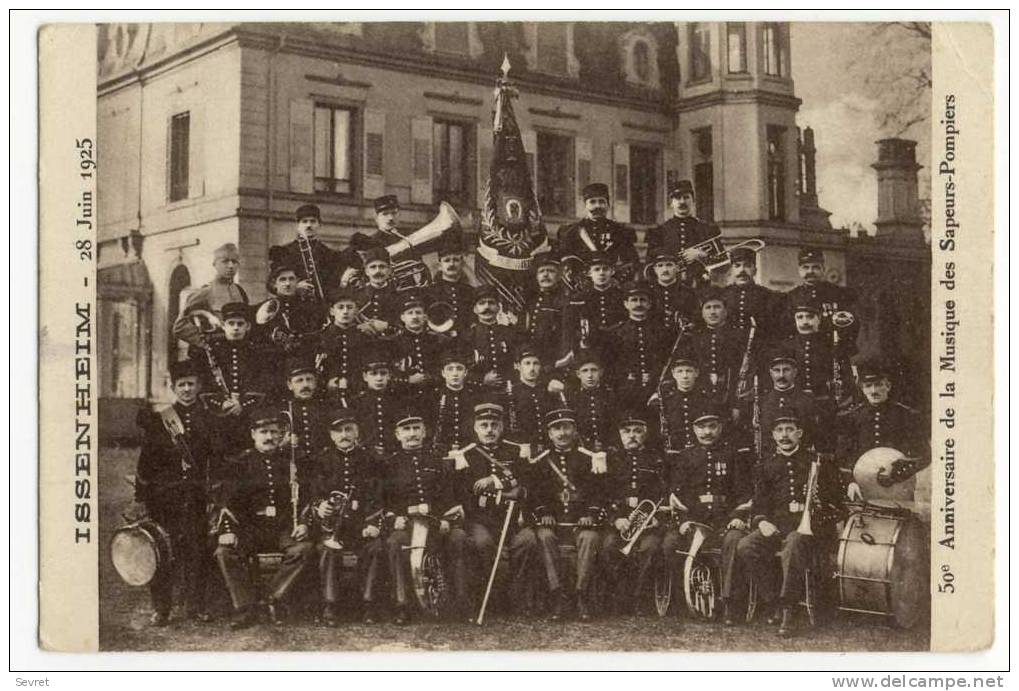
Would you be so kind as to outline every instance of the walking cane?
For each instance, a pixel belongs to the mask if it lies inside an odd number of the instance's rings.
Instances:
[[[487,606],[500,560],[501,555],[510,524],[513,511],[515,507],[515,500],[509,500],[503,526],[495,555],[494,561],[476,623],[482,625]]]

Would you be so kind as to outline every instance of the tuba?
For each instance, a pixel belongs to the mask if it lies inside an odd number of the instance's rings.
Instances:
[[[426,266],[419,259],[401,259],[400,257],[417,247],[438,239],[448,232],[462,227],[462,221],[452,205],[446,202],[441,202],[438,214],[432,221],[416,231],[385,247],[393,263],[393,281],[397,290],[405,290],[427,286],[431,281],[431,276]]]
[[[351,505],[351,500],[349,495],[343,492],[336,490],[332,490],[328,500],[333,509],[333,514],[327,519],[323,519],[323,530],[325,537],[322,543],[324,547],[333,550],[340,550],[344,549],[344,545],[338,538],[338,533],[342,523],[345,513]]]

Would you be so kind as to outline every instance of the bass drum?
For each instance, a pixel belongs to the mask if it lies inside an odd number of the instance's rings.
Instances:
[[[123,526],[115,532],[111,541],[111,559],[114,567],[118,574],[129,586],[144,586],[149,584],[159,572],[170,568],[172,561],[172,553],[170,535],[160,525],[150,518],[144,518]]]
[[[911,512],[864,505],[853,512],[847,519],[840,538],[837,554],[836,573],[840,610],[887,616],[902,628],[910,628],[925,619],[929,604],[929,539],[927,527]]]

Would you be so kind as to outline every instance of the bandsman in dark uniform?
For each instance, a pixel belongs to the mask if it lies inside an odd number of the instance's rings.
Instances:
[[[361,599],[363,604],[362,618],[365,623],[374,623],[378,618],[378,598],[385,558],[383,542],[380,537],[381,513],[381,476],[378,462],[360,443],[356,411],[351,408],[337,405],[329,416],[329,433],[331,444],[316,456],[312,498],[320,540],[320,559],[319,564],[323,602],[322,621],[328,626],[336,626],[338,621],[344,551],[352,551],[357,555]]]
[[[448,232],[442,236],[437,247],[438,269],[433,278],[432,285],[426,289],[426,300],[429,305],[438,302],[448,304],[451,309],[452,328],[446,334],[454,338],[463,335],[469,327],[473,319],[472,308],[474,297],[474,289],[466,279],[463,241],[459,233]]]
[[[473,359],[471,368],[473,380],[488,391],[506,391],[506,381],[512,376],[513,354],[518,338],[517,332],[511,327],[500,323],[499,318],[501,307],[498,293],[494,287],[487,285],[476,288],[473,306],[475,321],[466,334],[465,345],[472,351]]]
[[[256,622],[255,591],[249,559],[257,553],[283,552],[282,564],[269,583],[267,605],[270,620],[277,625],[284,623],[283,604],[295,583],[311,561],[315,549],[309,537],[307,510],[311,494],[310,477],[296,473],[297,490],[295,498],[294,472],[289,453],[282,448],[285,424],[278,410],[270,405],[253,409],[250,418],[252,447],[241,453],[231,464],[224,485],[225,502],[216,529],[218,544],[215,555],[230,594],[235,613],[231,628],[244,628]]]
[[[256,313],[260,340],[270,344],[284,357],[291,354],[311,352],[317,343],[317,335],[326,322],[326,302],[299,297],[297,293],[298,275],[295,268],[284,264],[278,264],[271,269],[267,283],[267,290],[272,296],[260,305]]]
[[[330,312],[331,322],[322,333],[317,347],[328,391],[334,398],[345,397],[349,399],[361,386],[360,376],[361,362],[375,344],[373,338],[358,329],[358,303],[354,291],[349,288],[337,288],[330,295]]]
[[[194,323],[192,319],[196,311],[208,311],[217,317],[222,318],[222,309],[224,305],[231,303],[249,304],[249,299],[243,288],[235,282],[239,265],[239,254],[236,244],[227,243],[213,250],[213,266],[216,274],[213,281],[202,286],[190,295],[184,307],[172,327],[174,336],[178,339],[185,341],[192,346],[205,347],[201,331]]]
[[[592,614],[591,590],[601,539],[599,531],[604,522],[606,460],[603,454],[596,454],[579,445],[575,415],[571,409],[555,409],[545,416],[551,447],[531,459],[529,490],[538,543],[552,604],[552,620],[562,619],[568,600],[575,599],[578,615],[583,620],[589,620]]]
[[[359,255],[364,257],[370,252],[382,251],[392,258],[394,269],[400,268],[399,275],[407,277],[399,280],[398,289],[423,288],[432,280],[428,269],[422,261],[422,257],[436,245],[432,241],[419,246],[413,246],[408,239],[412,234],[405,233],[399,229],[400,204],[396,195],[384,195],[373,200],[376,229],[373,233],[367,234],[358,232],[351,239],[347,255]],[[405,274],[404,266],[408,269]]]
[[[557,248],[560,258],[573,257],[581,259],[592,253],[600,253],[606,255],[622,281],[629,280],[639,264],[639,256],[636,247],[636,235],[634,230],[609,218],[610,203],[608,186],[602,183],[591,183],[582,189],[587,216],[576,223],[564,227],[559,231]]]
[[[756,327],[755,339],[762,347],[766,347],[782,335],[778,327],[781,317],[782,295],[755,282],[757,271],[757,252],[747,247],[740,247],[731,251],[730,283],[724,288],[724,296],[731,326],[747,330],[753,321]]]
[[[666,496],[664,477],[665,465],[662,454],[647,449],[650,427],[648,417],[642,409],[633,409],[624,413],[618,420],[619,444],[609,452],[606,486],[609,517],[611,525],[607,527],[599,553],[601,572],[619,613],[641,613],[647,606],[647,589],[653,569],[661,555],[662,529],[656,525],[645,530],[633,545],[628,556],[621,551],[626,545],[625,535],[638,529],[629,520],[633,512],[644,499],[654,503],[663,502]]]
[[[508,403],[508,438],[527,447],[530,454],[537,454],[546,445],[547,435],[542,433],[546,413],[557,405],[557,400],[544,385],[544,362],[538,348],[529,343],[519,345],[516,351],[514,368],[516,377],[511,386],[511,399]]]
[[[792,313],[797,333],[786,338],[781,344],[784,349],[793,353],[798,364],[797,380],[802,389],[812,394],[820,404],[832,408],[829,414],[834,415],[834,404],[832,398],[832,382],[835,365],[835,358],[844,356],[835,352],[832,345],[831,333],[821,333],[822,316],[816,303],[808,303],[793,305]]]
[[[668,485],[674,518],[673,525],[666,533],[662,543],[668,570],[673,573],[681,573],[681,556],[675,552],[682,543],[688,549],[694,534],[694,522],[710,529],[708,539],[714,546],[721,535],[721,593],[723,601],[730,603],[736,593],[734,589],[737,545],[746,534],[749,515],[749,501],[752,495],[754,458],[748,449],[740,448],[731,434],[726,431],[728,410],[716,403],[709,402],[695,416],[693,426],[698,445],[668,455]],[[725,616],[728,622],[732,619],[731,612]]]
[[[544,253],[534,258],[535,284],[533,290],[528,293],[523,326],[524,333],[531,344],[538,349],[543,365],[550,370],[554,367],[556,362],[564,355],[562,326],[564,310],[568,302],[566,291],[560,280],[561,263],[553,253]],[[536,429],[542,437],[540,424]]]
[[[400,395],[394,388],[392,377],[393,366],[391,350],[388,342],[379,341],[372,347],[363,360],[362,378],[364,385],[361,391],[355,396],[353,406],[358,414],[359,428],[364,444],[373,449],[375,453],[381,455],[395,450],[396,441],[390,432],[401,403]]]
[[[698,412],[703,408],[708,399],[699,384],[699,374],[700,366],[692,346],[688,344],[679,348],[673,357],[670,367],[671,380],[663,388],[662,395],[653,400],[653,404],[663,409],[664,423],[660,417],[659,428],[664,425],[664,429],[659,429],[659,434],[666,449],[677,451],[697,445],[693,429],[693,421]]]
[[[700,366],[700,377],[702,388],[713,400],[732,406],[735,402],[737,382],[749,334],[729,324],[727,309],[721,289],[709,287],[700,292],[701,316],[701,325],[692,332],[692,341]]]
[[[361,322],[359,328],[368,335],[388,337],[395,333],[399,322],[400,305],[396,288],[392,280],[392,265],[388,254],[381,248],[373,248],[361,253],[366,284],[356,292]]]
[[[304,475],[313,473],[312,464],[317,453],[329,443],[326,403],[319,394],[318,375],[311,358],[293,358],[288,362],[286,384],[289,395],[280,405],[280,409],[289,423],[289,434],[286,442],[292,448],[299,468]]]
[[[798,255],[798,271],[803,283],[789,290],[785,295],[786,310],[781,317],[786,320],[782,333],[791,334],[795,332],[795,324],[788,319],[792,316],[792,308],[804,304],[813,304],[818,306],[822,320],[821,331],[830,332],[834,315],[838,312],[855,313],[856,294],[851,289],[845,288],[826,280],[825,260],[823,252],[819,249],[803,248]],[[855,345],[858,325],[844,332],[844,337]]]
[[[433,395],[432,402],[428,409],[433,412],[431,427],[432,433],[431,438],[432,450],[440,457],[448,457],[451,451],[462,449],[470,443],[473,438],[472,417],[473,406],[477,395],[476,388],[468,380],[469,371],[468,366],[472,359],[465,351],[454,344],[442,351],[440,359],[442,383]]]
[[[669,332],[676,333],[685,323],[694,324],[698,315],[699,306],[695,292],[680,281],[679,265],[675,254],[664,248],[659,248],[653,251],[649,251],[648,256],[654,276],[650,286],[652,301],[652,310],[651,319],[660,324]]]
[[[669,201],[673,216],[657,227],[649,230],[647,236],[647,251],[650,256],[662,248],[678,259],[685,268],[681,275],[681,280],[695,285],[703,280],[704,270],[700,262],[708,257],[709,253],[699,245],[712,238],[720,236],[720,231],[716,225],[700,220],[695,216],[696,208],[693,183],[689,180],[681,180],[669,191]]]
[[[621,396],[618,403],[625,407],[644,407],[656,389],[664,360],[669,355],[665,350],[671,343],[671,334],[658,324],[650,319],[651,307],[651,292],[645,283],[628,283],[623,290],[623,303],[628,316],[621,324],[607,332],[605,353],[607,361],[612,362],[612,380],[609,385]]]
[[[207,392],[203,397],[209,406],[219,416],[225,454],[230,455],[238,453],[250,444],[250,437],[243,416],[254,404],[262,402],[267,394],[281,388],[281,384],[269,381],[273,371],[265,371],[265,352],[251,341],[251,309],[245,303],[228,303],[222,307],[222,336],[207,340],[207,348],[205,357]]]
[[[345,260],[343,253],[332,249],[317,238],[321,223],[321,211],[315,204],[307,204],[299,207],[295,213],[297,238],[286,245],[273,246],[269,248],[268,256],[270,267],[282,264],[296,269],[298,278],[297,292],[301,297],[310,298],[321,303],[325,300],[330,290],[340,285],[348,269],[354,267]],[[307,243],[311,256],[311,263],[300,248],[303,241]],[[315,275],[311,275],[313,262]]]
[[[170,364],[170,378],[174,402],[158,413],[146,408],[139,411],[137,423],[143,434],[135,485],[135,501],[144,504],[146,513],[170,535],[175,564],[183,581],[183,596],[188,616],[207,623],[211,618],[206,608],[206,592],[211,554],[207,538],[207,505],[211,499],[211,489],[220,472],[215,423],[212,416],[198,397],[201,387],[198,369],[190,360]],[[150,584],[150,594],[153,611],[150,621],[153,626],[163,626],[169,623],[172,600],[174,573],[172,569],[159,570]]]
[[[396,416],[394,429],[400,449],[386,459],[383,474],[383,503],[388,513],[393,514],[392,529],[386,541],[390,577],[394,590],[395,613],[394,622],[402,625],[409,620],[409,606],[412,597],[409,552],[406,548],[410,543],[411,528],[409,517],[418,514],[439,518],[439,539],[447,543],[452,524],[446,513],[453,505],[451,465],[424,447],[426,428],[424,417],[414,408],[408,408]]]
[[[439,365],[440,351],[451,344],[448,338],[435,333],[428,328],[424,300],[415,290],[401,291],[400,329],[393,338],[395,354],[396,374],[400,384],[406,387],[409,395],[417,395],[432,388]]]
[[[479,402],[472,411],[474,442],[452,453],[454,464],[454,501],[464,508],[463,528],[454,527],[451,534],[450,551],[454,588],[462,617],[471,620],[476,616],[487,577],[492,567],[509,500],[516,500],[518,512],[525,494],[522,482],[528,467],[528,455],[521,445],[504,440],[505,410],[501,404],[493,402]],[[518,527],[519,513],[511,517],[511,528],[507,538],[510,560],[510,584],[513,591],[512,601],[522,609],[527,601],[526,587],[535,559],[537,544],[533,529],[529,527]]]
[[[586,256],[588,275],[591,280],[591,287],[579,293],[572,293],[564,310],[563,335],[565,341],[564,350],[575,352],[583,348],[599,349],[604,347],[607,339],[605,332],[625,320],[627,315],[623,303],[624,296],[620,287],[613,279],[615,270],[610,257],[603,253],[593,253]]]
[[[805,572],[815,564],[818,557],[833,547],[835,525],[842,503],[839,476],[835,464],[804,448],[802,444],[803,429],[795,410],[773,419],[771,428],[776,452],[760,462],[756,467],[750,533],[741,539],[737,547],[739,566],[736,576],[753,578],[757,585],[760,607],[771,614],[769,621],[777,619],[773,608],[777,598],[782,608],[780,635],[789,636],[795,633],[794,611],[804,594]],[[810,534],[798,532],[806,505],[811,465],[817,462],[817,478],[810,514]],[[780,564],[776,564],[775,553],[780,551]]]
[[[567,390],[566,397],[569,408],[574,412],[579,442],[592,451],[601,452],[608,448],[614,441],[614,421],[619,403],[612,390],[604,380],[604,359],[593,350],[580,350],[574,361],[576,377],[579,381],[579,387]]]
[[[844,481],[847,485],[849,499],[853,501],[864,499],[858,485],[853,480],[853,467],[861,455],[874,448],[885,447],[896,449],[904,455],[903,459],[893,462],[889,470],[889,481],[903,482],[930,463],[930,454],[927,440],[929,428],[918,411],[890,398],[892,387],[889,367],[877,358],[862,360],[857,367],[858,385],[865,400],[838,415],[836,422],[839,440],[839,458]]]

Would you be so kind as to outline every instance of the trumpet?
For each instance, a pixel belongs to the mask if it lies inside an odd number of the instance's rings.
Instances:
[[[323,529],[325,534],[325,538],[322,543],[324,547],[334,550],[342,550],[344,547],[343,543],[339,540],[337,535],[345,514],[351,503],[350,495],[337,490],[330,491],[329,502],[333,509],[333,514],[328,518],[323,520]]]
[[[815,457],[815,461],[812,461],[808,477],[805,496],[805,505],[799,525],[797,527],[796,531],[803,535],[813,535],[811,521],[811,509],[815,499],[817,491],[819,469],[820,461],[819,457]]]
[[[657,524],[656,514],[664,501],[664,499],[654,502],[648,499],[644,499],[632,510],[628,518],[630,524],[627,530],[621,531],[620,536],[626,543],[620,550],[623,555],[628,556],[644,532]]]

